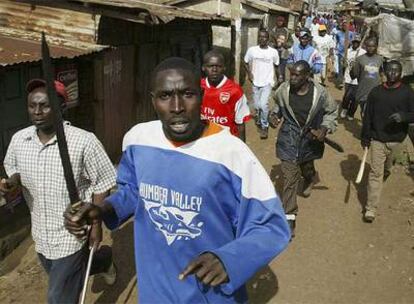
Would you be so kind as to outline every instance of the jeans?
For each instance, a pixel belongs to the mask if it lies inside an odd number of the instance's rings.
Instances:
[[[259,116],[259,120],[261,128],[268,128],[269,126],[268,120],[269,110],[269,98],[272,90],[272,86],[270,84],[263,87],[258,87],[253,85],[253,93],[254,107]]]
[[[372,140],[370,146],[371,166],[371,170],[369,174],[368,181],[368,197],[367,201],[366,210],[376,212],[379,203],[382,190],[384,174],[389,175],[393,164],[394,156],[402,147],[401,143],[394,142],[384,143],[378,141]]]
[[[48,275],[49,279],[47,299],[49,304],[72,303],[77,304],[82,290],[89,252],[86,246],[84,248],[67,257],[54,260],[48,259],[38,252],[38,256],[43,267]],[[108,270],[112,262],[111,251],[108,247],[103,246],[100,250],[95,253],[93,262],[91,268],[91,275],[103,272]]]
[[[311,183],[316,175],[316,171],[314,165],[314,160],[310,161],[299,164],[293,161],[282,161],[281,166],[282,171],[284,180],[282,198],[285,214],[294,214],[296,215],[298,211],[297,197],[298,187],[302,176],[304,178],[306,183]]]

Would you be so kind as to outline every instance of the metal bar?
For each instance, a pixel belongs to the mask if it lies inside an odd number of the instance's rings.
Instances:
[[[86,272],[85,276],[84,283],[81,296],[80,304],[84,304],[86,296],[86,294],[88,286],[89,278],[91,267],[93,260],[94,253],[96,249],[96,242],[92,247],[90,251],[87,265]]]

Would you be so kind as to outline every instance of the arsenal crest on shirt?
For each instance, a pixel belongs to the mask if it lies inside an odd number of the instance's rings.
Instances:
[[[219,96],[219,99],[222,104],[223,104],[227,103],[230,99],[230,95],[231,96],[229,92],[221,92]]]

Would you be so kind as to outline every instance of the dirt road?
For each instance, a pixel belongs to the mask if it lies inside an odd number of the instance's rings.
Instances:
[[[366,173],[362,183],[358,186],[354,183],[362,152],[356,137],[359,131],[360,120],[350,122],[340,120],[339,130],[331,137],[343,145],[346,151],[342,155],[327,147],[324,159],[317,162],[317,167],[321,180],[309,199],[299,198],[300,209],[295,239],[281,256],[260,272],[249,282],[248,286],[252,303],[307,303],[311,304],[356,303],[366,304],[414,303],[414,176],[406,173],[404,167],[395,167],[393,173],[384,186],[378,218],[372,225],[362,222],[361,204],[366,200]],[[45,303],[46,278],[39,265],[32,242],[28,240],[8,258],[4,276],[0,277],[0,295],[1,303]],[[106,243],[113,244],[115,260],[118,264],[119,276],[117,283],[108,289],[99,277],[93,280],[87,303],[136,303],[136,286],[132,244],[132,225],[128,222],[122,229],[106,236]],[[274,146],[276,132],[272,131],[268,140],[261,142],[252,122],[248,124],[248,143],[269,172],[278,190],[282,182],[279,161],[275,159]],[[330,88],[336,100],[340,98],[340,91]]]

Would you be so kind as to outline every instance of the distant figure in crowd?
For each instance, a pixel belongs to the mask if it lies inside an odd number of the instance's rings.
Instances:
[[[319,26],[319,35],[313,38],[313,42],[316,49],[319,53],[321,58],[321,63],[322,65],[321,72],[315,75],[315,80],[324,86],[327,75],[327,57],[333,55],[333,53],[335,46],[332,36],[328,35],[326,26],[323,24]]]
[[[285,81],[285,77],[287,61],[289,56],[289,51],[292,46],[294,42],[290,32],[285,25],[286,21],[283,16],[278,16],[276,19],[276,23],[274,28],[270,31],[271,39],[271,46],[278,51],[280,61],[278,69],[278,84]]]
[[[363,115],[365,107],[366,102],[369,94],[374,87],[378,86],[382,82],[383,66],[384,60],[382,56],[377,54],[377,50],[378,44],[376,38],[367,38],[365,44],[366,53],[356,58],[355,63],[352,67],[350,73],[351,79],[358,79],[358,85],[356,93],[356,99],[359,104],[361,108],[361,114]],[[357,108],[355,106],[352,111],[348,110],[348,116],[353,117]]]
[[[288,60],[288,65],[292,65],[297,62],[303,60],[307,62],[310,65],[312,74],[317,74],[321,72],[322,68],[322,61],[321,57],[319,53],[311,44],[311,40],[312,38],[308,29],[302,29],[299,36],[300,44],[298,45],[294,45],[291,53]]]
[[[250,118],[250,110],[245,96],[241,87],[236,83],[228,78],[224,75],[225,69],[225,60],[223,54],[216,49],[205,54],[202,69],[207,77],[201,80],[201,86],[203,93],[201,116],[203,120],[209,120],[214,122],[223,126],[229,127],[231,133],[246,142],[245,124]]]
[[[313,21],[310,27],[310,32],[312,37],[314,38],[319,35],[319,29],[320,25],[318,21],[318,18],[315,17],[313,20]]]
[[[41,263],[49,278],[47,300],[48,304],[69,303],[78,303],[84,280],[89,251],[88,239],[78,240],[64,228],[63,214],[70,202],[60,157],[56,136],[56,129],[54,123],[54,116],[46,91],[46,82],[41,79],[33,79],[27,83],[27,105],[28,115],[33,125],[19,131],[12,137],[4,162],[4,166],[9,178],[1,180],[0,191],[7,192],[16,187],[22,187],[24,196],[31,212],[32,233],[36,251]],[[110,189],[115,186],[115,169],[98,139],[91,133],[65,123],[64,129],[75,180],[82,201],[99,205],[108,194]],[[116,272],[109,252],[101,251],[102,255],[96,255],[92,269],[92,273],[102,272],[103,277],[108,284],[115,284]],[[62,110],[65,108],[68,98],[64,85],[56,80],[55,88],[61,102]],[[92,225],[92,229],[89,241],[91,245],[98,240],[93,238],[96,225]]]
[[[358,86],[358,78],[352,79],[350,75],[350,71],[355,63],[356,58],[366,53],[364,49],[360,48],[361,40],[359,35],[355,35],[352,41],[352,47],[348,49],[346,69],[345,70],[345,91],[341,107],[340,118],[346,118],[349,120],[354,120],[354,115],[358,107],[358,103],[356,97],[356,93]]]
[[[269,33],[265,30],[260,30],[258,39],[259,41],[259,45],[251,47],[247,50],[244,59],[244,66],[247,71],[249,80],[253,83],[252,91],[253,90],[254,107],[256,111],[255,116],[256,124],[258,125],[261,139],[268,139],[268,129],[269,125],[268,121],[269,107],[269,99],[272,89],[275,84],[275,73],[278,78],[278,67],[280,60],[277,50],[269,46]]]
[[[285,249],[290,239],[289,229],[279,200],[269,176],[249,148],[226,129],[212,122],[201,120],[200,113],[202,96],[199,71],[193,64],[181,58],[169,58],[159,64],[152,73],[151,82],[152,102],[160,120],[137,124],[125,136],[123,142],[123,155],[118,168],[117,178],[118,190],[99,206],[86,205],[76,214],[66,213],[66,228],[77,236],[82,220],[102,221],[113,230],[132,217],[134,225],[135,262],[138,281],[138,303],[247,303],[246,281]]]
[[[292,48],[295,44],[296,45],[300,43],[299,39],[302,26],[301,28],[301,26],[297,26],[295,29],[294,33],[291,34],[292,40],[293,41]]]
[[[311,77],[311,69],[309,64],[303,60],[295,63],[290,70],[290,81],[282,84],[276,92],[276,104],[270,115],[269,120],[272,127],[276,127],[283,120],[277,139],[276,148],[276,156],[280,158],[284,181],[282,197],[284,210],[293,235],[296,224],[296,218],[298,211],[297,194],[301,177],[305,180],[302,193],[305,198],[310,196],[314,185],[317,181],[317,174],[313,160],[322,158],[324,150],[324,139],[326,135],[336,130],[337,105],[326,89],[314,81]]]
[[[345,53],[347,50],[345,45],[347,41],[346,37],[346,33],[348,24],[346,21],[342,21],[340,29],[336,32],[335,36],[336,46],[336,52],[338,68],[337,73],[337,83],[339,88],[343,88],[344,66],[344,61]],[[349,43],[353,40],[354,34],[353,32],[349,31],[348,32],[348,41]]]
[[[367,105],[363,121],[361,140],[362,147],[369,147],[371,159],[368,183],[368,196],[364,216],[365,221],[370,222],[375,220],[382,190],[383,181],[387,179],[391,173],[391,168],[393,164],[393,155],[401,149],[401,144],[407,136],[409,123],[414,123],[414,93],[412,89],[401,82],[402,66],[400,62],[394,60],[386,64],[385,72],[386,78],[386,82],[382,85],[373,88],[368,97]]]

